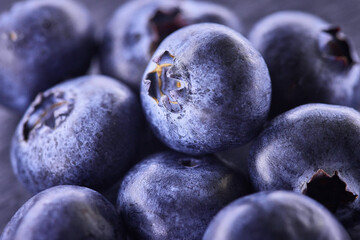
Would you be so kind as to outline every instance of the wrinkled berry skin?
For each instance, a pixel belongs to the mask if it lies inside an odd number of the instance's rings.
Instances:
[[[273,117],[281,113],[300,105],[308,103],[324,103],[349,106],[354,107],[360,104],[355,98],[356,92],[355,88],[360,82],[360,71],[359,58],[355,50],[341,31],[339,27],[334,26],[315,16],[305,13],[293,11],[285,11],[272,14],[259,21],[252,30],[249,35],[249,39],[260,52],[264,58],[269,70],[271,78],[273,91],[270,115]]]
[[[267,68],[261,56],[242,35],[222,25],[206,23],[201,23],[182,28],[169,36],[163,41],[155,53],[144,74],[141,87],[141,97],[143,109],[146,117],[158,137],[167,145],[173,149],[190,154],[202,154],[216,152],[248,143],[259,132],[266,119],[270,107],[271,85]]]
[[[46,190],[36,195],[26,202],[15,214],[2,233],[1,240],[46,240],[50,239],[55,240],[61,240],[65,239],[70,240],[86,239],[111,240],[125,240],[125,232],[123,228],[123,224],[120,222],[115,209],[102,195],[95,191],[88,188],[68,185],[58,186]]]
[[[158,0],[154,1],[134,0],[122,5],[114,14],[109,23],[105,32],[101,48],[100,63],[102,73],[121,80],[138,91],[143,73],[153,53],[156,49],[161,41],[168,35],[179,28],[192,24],[204,22],[212,22],[222,24],[230,27],[240,32],[241,27],[238,19],[231,11],[219,5],[213,3],[190,1],[176,1]]]
[[[235,240],[239,239],[244,240],[277,240],[281,239],[294,240],[312,239],[333,240],[350,240],[349,236],[345,230],[337,220],[322,206],[315,201],[307,197],[292,192],[282,191],[276,191],[274,192],[262,192],[254,194],[238,199],[227,206],[218,213],[212,221],[206,231],[203,240],[215,240],[219,239],[226,240]]]
[[[43,91],[61,81],[70,78],[85,74],[90,64],[92,56],[95,51],[92,22],[88,12],[83,6],[75,2],[67,0],[61,1],[44,0],[40,1],[22,1],[15,4],[9,12],[3,13],[0,18],[0,103],[7,107],[23,113],[39,91]]]
[[[109,77],[93,75],[74,79],[60,84],[38,95],[21,120],[14,135],[11,150],[11,159],[14,171],[21,182],[32,192],[37,192],[56,185],[68,184],[86,186],[100,191],[109,187],[117,181],[131,166],[136,153],[139,140],[142,121],[141,107],[135,94],[126,86]]]
[[[360,186],[359,182],[360,176],[360,113],[348,107],[322,104],[306,104],[289,111],[276,117],[257,138],[251,147],[248,161],[251,180],[256,190],[276,190],[280,189],[291,190],[311,196],[329,208],[346,227],[354,239],[359,239],[359,231],[354,230],[360,223],[360,209],[359,200]],[[322,184],[314,188],[313,184],[318,182]]]
[[[175,152],[162,152],[148,157],[128,172],[123,181],[118,195],[117,208],[127,225],[129,231],[135,239],[165,239],[185,239],[189,240],[201,238],[213,216],[224,206],[235,199],[249,193],[248,184],[243,178],[226,167],[213,156],[193,157]]]

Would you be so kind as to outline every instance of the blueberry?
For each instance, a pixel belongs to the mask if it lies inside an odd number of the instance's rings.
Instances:
[[[345,230],[332,214],[315,201],[305,196],[291,192],[281,191],[273,192],[262,192],[254,194],[238,199],[227,206],[218,213],[212,221],[206,231],[203,240],[234,240],[238,239],[245,240],[277,240],[281,239],[292,240],[317,239],[328,240],[350,240],[349,236]]]
[[[249,158],[249,169],[252,182],[257,190],[276,190],[280,189],[291,190],[308,195],[321,203],[334,213],[350,232],[354,232],[359,239],[359,231],[355,230],[360,223],[360,206],[359,202],[360,184],[360,113],[348,107],[322,104],[306,104],[280,115],[272,121],[251,146]]]
[[[360,104],[359,100],[355,99],[357,93],[356,86],[360,84],[360,67],[358,63],[359,59],[357,54],[347,38],[338,26],[334,26],[315,16],[305,13],[293,11],[285,11],[272,14],[259,21],[255,26],[249,36],[250,40],[263,56],[268,66],[272,82],[273,91],[270,115],[273,117],[285,111],[300,105],[308,103],[324,103],[351,106],[354,107]]]
[[[108,77],[94,75],[74,79],[60,84],[40,94],[30,106],[20,122],[14,136],[11,151],[11,161],[16,175],[30,191],[37,192],[52,186],[64,184],[81,185],[98,190],[104,190],[113,184],[130,168],[135,157],[139,140],[142,121],[141,108],[138,100],[134,93],[126,86]]]
[[[86,239],[111,240],[118,240],[125,239],[125,232],[123,226],[118,217],[115,209],[102,195],[95,191],[84,187],[65,185],[51,188],[39,193],[26,202],[15,214],[4,230],[0,239],[5,240],[25,239],[30,240],[61,240],[65,239],[70,240]]]
[[[191,24],[203,22],[212,22],[226,25],[237,30],[241,29],[238,18],[232,12],[221,6],[213,3],[190,1],[175,1],[161,0],[151,1],[135,0],[122,5],[115,13],[111,19],[106,29],[101,49],[100,63],[102,72],[107,75],[120,79],[135,89],[139,89],[142,75],[153,53],[164,38],[174,31],[180,28]]]
[[[233,172],[222,164],[214,156],[193,157],[174,152],[162,152],[148,157],[129,171],[122,182],[118,197],[117,208],[126,223],[129,231],[135,239],[185,239],[189,240],[201,238],[212,217],[224,206],[235,199],[248,193],[248,184],[240,175]]]
[[[88,12],[81,4],[67,0],[59,1],[47,0],[40,1],[23,1],[15,4],[9,12],[3,13],[0,18],[0,103],[19,112],[24,112],[38,92],[45,90],[51,86],[63,80],[85,74],[90,64],[91,58],[94,53],[95,47],[92,23]]]
[[[156,135],[167,145],[173,149],[190,154],[200,154],[216,152],[245,144],[257,135],[266,119],[270,107],[271,85],[267,68],[261,56],[242,35],[224,26],[217,24],[203,23],[189,26],[176,31],[165,39],[155,53],[144,74],[141,87],[141,98],[144,112]]]

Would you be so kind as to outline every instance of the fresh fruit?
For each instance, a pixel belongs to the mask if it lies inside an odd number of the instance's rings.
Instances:
[[[341,30],[340,27],[332,25],[317,17],[310,14],[293,11],[285,11],[272,14],[259,21],[255,26],[249,35],[249,39],[260,52],[264,58],[269,70],[271,78],[273,91],[271,108],[270,113],[271,117],[275,116],[297,106],[308,103],[324,103],[350,106],[354,107],[360,105],[360,101],[356,97],[360,92],[357,88],[360,83],[360,71],[359,58],[355,50],[348,39]]]
[[[255,137],[261,129],[266,119],[270,107],[271,85],[267,68],[261,56],[242,35],[227,27],[217,24],[203,23],[189,26],[181,29],[168,36],[161,44],[155,53],[144,74],[141,87],[141,99],[144,112],[154,132],[166,145],[175,150],[190,154],[202,154],[216,152],[245,144]]]
[[[193,157],[174,152],[162,152],[148,157],[129,171],[122,182],[118,197],[117,208],[125,222],[129,232],[135,239],[185,239],[189,240],[200,239],[213,216],[224,206],[237,198],[249,193],[248,184],[242,177],[226,167],[213,156]]]
[[[5,228],[0,238],[2,240],[18,240],[22,239],[31,240],[77,240],[82,239],[105,240],[125,240],[125,230],[117,215],[115,208],[99,193],[88,188],[68,185],[69,186],[59,186],[51,188],[39,193],[26,202],[16,213]]]
[[[36,94],[63,80],[85,74],[90,64],[93,55],[95,51],[95,44],[93,34],[92,21],[88,12],[83,6],[78,3],[68,0],[57,1],[49,0],[43,0],[41,1],[22,1],[15,4],[9,12],[3,13],[0,18],[0,104],[20,112],[24,112],[36,95]]]
[[[291,190],[308,195],[321,203],[334,213],[347,229],[357,234],[356,240],[360,236],[358,231],[352,231],[360,224],[360,207],[359,203],[360,183],[360,113],[349,107],[320,104],[308,104],[296,108],[278,116],[274,119],[254,142],[250,149],[249,164],[250,177],[257,191],[282,189]]]
[[[265,240],[277,240],[281,239],[292,240],[316,239],[329,240],[350,240],[349,236],[345,230],[332,214],[315,201],[307,197],[295,193],[283,191],[277,191],[273,192],[264,192],[258,193],[241,198],[233,202],[220,211],[211,222],[202,240]]]
[[[212,3],[192,1],[181,1],[155,0],[151,1],[135,0],[122,5],[114,14],[109,23],[105,32],[101,48],[100,61],[101,70],[105,74],[121,80],[138,91],[143,73],[154,52],[162,40],[171,33],[180,28],[189,25],[202,22],[212,22],[226,25],[236,30],[241,30],[239,21],[235,15],[229,10],[220,5]]]
[[[93,75],[74,79],[60,84],[38,95],[21,120],[14,135],[11,151],[11,158],[14,171],[21,182],[32,192],[38,192],[52,186],[66,184],[87,186],[97,190],[104,190],[113,184],[132,166],[141,135],[141,126],[142,122],[141,107],[135,94],[126,86],[109,77]]]

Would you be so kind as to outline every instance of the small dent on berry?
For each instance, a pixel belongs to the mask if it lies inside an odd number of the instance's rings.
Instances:
[[[323,58],[330,60],[333,64],[342,69],[346,69],[350,67],[356,63],[352,57],[351,48],[348,42],[344,33],[342,33],[340,27],[335,27],[333,26],[329,28],[322,31],[319,38],[319,48]]]
[[[178,7],[176,7],[169,9],[158,9],[154,14],[149,20],[149,24],[154,34],[153,35],[151,44],[150,49],[150,55],[152,55],[155,51],[161,42],[169,35],[173,32],[187,25],[188,25],[183,18],[181,11]]]
[[[141,38],[141,34],[139,33],[134,33],[133,36],[133,41],[138,42],[139,42]]]
[[[15,31],[11,31],[9,34],[9,38],[12,42],[16,42],[18,39],[18,35]]]
[[[42,27],[47,30],[51,30],[53,28],[54,24],[54,22],[48,19],[44,19],[43,24],[42,22]]]
[[[332,212],[335,213],[338,208],[354,201],[359,196],[347,190],[347,185],[339,176],[337,171],[331,176],[322,169],[319,169],[312,177],[308,183],[307,182],[306,187],[302,193],[316,200],[321,203],[326,207]]]
[[[155,69],[149,73],[147,75],[144,81],[147,91],[148,95],[154,99],[159,106],[163,106],[168,110],[172,112],[179,112],[181,109],[181,105],[178,100],[180,92],[188,87],[187,82],[180,79],[175,78],[169,74],[169,70],[173,65],[176,58],[167,51],[165,51],[160,57],[153,60],[156,64]]]
[[[30,134],[35,128],[39,128],[45,126],[49,128],[54,129],[61,125],[66,119],[70,114],[74,106],[74,100],[71,98],[67,98],[63,92],[53,92],[48,94],[40,93],[37,97],[32,111],[27,115],[27,119],[23,126],[23,136],[25,141],[28,141]]]
[[[180,162],[181,165],[185,167],[189,167],[189,168],[198,166],[199,165],[198,162],[193,159],[182,159]]]

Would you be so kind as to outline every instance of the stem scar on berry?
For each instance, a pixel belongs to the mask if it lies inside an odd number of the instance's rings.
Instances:
[[[18,39],[18,35],[15,31],[11,31],[9,34],[9,38],[12,42],[16,42]]]
[[[169,9],[158,9],[150,19],[149,22],[150,27],[153,32],[152,42],[150,48],[150,55],[152,55],[155,51],[161,42],[169,35],[175,31],[183,27],[188,25],[184,19],[183,19],[181,11],[178,7],[176,7]]]
[[[329,60],[334,63],[340,68],[345,70],[349,68],[353,65],[357,63],[352,56],[351,51],[351,47],[348,41],[345,36],[341,31],[340,27],[333,26],[329,28],[322,31],[319,38],[319,48],[323,58]]]
[[[154,70],[147,74],[144,82],[147,89],[148,95],[154,99],[159,106],[163,106],[167,109],[172,112],[178,112],[181,110],[181,106],[178,101],[177,97],[179,91],[187,87],[187,82],[179,79],[173,78],[168,74],[168,70],[173,66],[175,59],[176,58],[167,51],[165,51],[160,57],[153,60],[156,64],[156,66]]]
[[[198,161],[195,159],[182,159],[180,162],[181,165],[185,167],[192,168],[192,167],[196,167],[200,164],[199,161]]]
[[[339,206],[343,206],[354,201],[359,196],[347,190],[347,185],[339,176],[337,171],[331,176],[322,169],[319,169],[312,177],[308,183],[307,182],[306,187],[303,191],[303,195],[304,194],[316,200],[321,203],[331,211],[335,213]]]
[[[66,99],[63,92],[55,92],[47,94],[40,93],[35,101],[35,105],[32,110],[28,115],[26,120],[23,126],[23,132],[24,140],[27,141],[30,135],[30,132],[38,126],[46,126],[52,129],[57,128],[60,124],[64,122],[66,118],[71,112],[73,108],[73,99]]]

